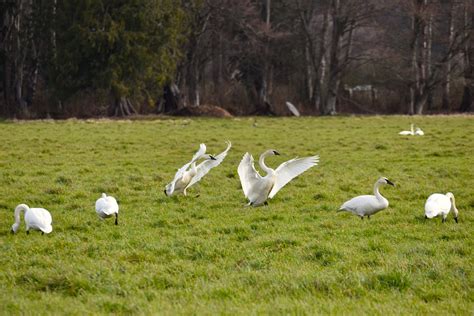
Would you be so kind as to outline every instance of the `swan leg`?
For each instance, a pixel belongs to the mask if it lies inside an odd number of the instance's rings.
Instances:
[[[424,218],[427,219],[428,219],[427,215],[426,214]]]
[[[115,225],[118,225],[118,213],[115,213]]]
[[[266,200],[264,203],[265,206],[268,206],[268,202]]]
[[[30,231],[29,233],[29,230],[26,230],[26,234],[29,235]]]
[[[360,216],[361,220],[363,220],[365,218],[362,216]]]
[[[41,235],[44,235],[44,232],[42,232]]]
[[[442,223],[445,223],[446,222],[446,218],[444,216],[442,219]]]
[[[369,215],[367,217],[370,221],[370,215]]]

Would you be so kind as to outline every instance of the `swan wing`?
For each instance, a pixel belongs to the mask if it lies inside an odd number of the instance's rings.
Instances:
[[[174,188],[177,181],[181,179],[191,164],[195,161],[200,157],[206,153],[206,145],[202,143],[201,143],[199,148],[198,150],[193,156],[192,160],[183,166],[179,169],[177,171],[174,178],[166,187],[168,194],[172,194],[174,192]]]
[[[428,218],[432,218],[438,216],[438,215],[443,213],[447,214],[450,211],[451,207],[451,202],[449,198],[445,194],[435,193],[431,195],[430,195],[425,204],[425,214]]]
[[[208,159],[207,159],[196,167],[197,172],[196,174],[191,180],[187,186],[188,187],[189,187],[196,183],[209,172],[212,168],[216,167],[220,164],[221,164],[231,147],[231,143],[227,140],[227,148],[223,152],[216,156],[215,155],[216,160]]]
[[[30,227],[39,229],[45,233],[50,233],[52,230],[52,219],[51,215],[49,211],[43,208],[31,208],[27,213],[25,216],[25,221],[28,221],[28,224]]]
[[[242,188],[245,196],[248,197],[250,191],[255,184],[259,182],[262,178],[254,166],[254,160],[252,156],[247,151],[243,157],[238,167],[238,172]]]
[[[282,188],[293,179],[310,168],[318,164],[319,160],[319,156],[311,156],[313,157],[295,158],[283,163],[275,170],[276,178],[275,183],[269,195],[269,198],[273,198],[280,189]]]

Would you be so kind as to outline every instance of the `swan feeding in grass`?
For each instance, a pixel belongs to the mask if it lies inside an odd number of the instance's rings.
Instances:
[[[414,124],[411,124],[411,126],[410,131],[403,131],[399,132],[399,135],[405,135],[403,136],[411,135],[415,135],[414,126]]]
[[[458,211],[455,204],[455,199],[453,193],[449,192],[445,194],[435,193],[429,196],[425,204],[425,218],[430,219],[442,215],[442,222],[445,223],[447,216],[451,210],[453,210],[455,223],[458,223]]]
[[[277,192],[293,179],[310,168],[316,165],[319,161],[319,156],[315,156],[302,158],[297,158],[284,162],[275,170],[266,166],[264,160],[267,156],[280,154],[276,151],[271,149],[264,152],[259,159],[259,164],[261,168],[266,174],[263,178],[254,167],[254,161],[252,156],[247,152],[243,157],[238,167],[238,172],[245,197],[250,201],[248,205],[257,206],[267,203],[266,200],[275,196]]]
[[[370,216],[388,207],[389,203],[387,199],[382,196],[379,191],[379,187],[386,184],[394,186],[394,184],[385,177],[381,177],[375,182],[374,189],[374,195],[364,195],[355,197],[348,201],[343,204],[338,211],[347,211],[359,216],[362,220],[364,216],[367,216],[370,220]]]
[[[416,127],[415,134],[416,135],[423,136],[424,134],[424,132],[420,129],[422,128]]]
[[[118,225],[118,217],[119,207],[117,202],[115,198],[111,196],[108,196],[104,193],[103,192],[101,198],[98,199],[95,204],[96,212],[101,219],[103,219],[111,217],[115,215],[115,225]]]
[[[29,206],[25,204],[21,204],[16,207],[14,212],[15,222],[12,226],[11,231],[12,233],[16,233],[20,225],[20,215],[23,210],[24,214],[24,219],[26,226],[26,233],[29,234],[29,229],[37,230],[47,234],[51,233],[53,229],[52,226],[52,218],[50,213],[48,210],[41,208],[29,208]]]
[[[186,190],[199,181],[213,168],[221,164],[231,147],[230,141],[227,141],[227,148],[221,153],[214,157],[214,156],[206,154],[206,144],[200,144],[200,148],[195,154],[190,162],[186,164],[178,170],[172,182],[167,185],[166,186],[164,191],[165,195],[170,196],[174,194],[182,193],[186,196],[187,195]],[[196,162],[201,159],[205,160],[196,166]]]

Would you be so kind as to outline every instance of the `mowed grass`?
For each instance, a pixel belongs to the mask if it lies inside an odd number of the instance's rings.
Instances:
[[[148,314],[361,314],[473,314],[473,296],[474,122],[472,117],[396,117],[168,119],[150,121],[68,121],[0,123],[0,314],[83,314],[87,313]],[[247,208],[237,173],[237,166],[246,150],[256,157],[269,147],[277,150],[283,155],[267,158],[267,165],[274,167],[295,156],[320,155],[320,163],[282,189],[267,207]],[[188,190],[189,197],[164,197],[163,190],[178,167],[189,161],[201,142],[205,142],[210,153],[216,154],[225,149],[225,140],[232,140],[233,147],[222,165],[214,169],[196,186]],[[371,194],[374,181],[382,175],[391,179],[398,186],[381,188],[390,203],[389,208],[367,220],[336,211],[345,200],[360,194]],[[25,234],[23,221],[19,234],[10,235],[14,207],[20,203],[47,208],[52,213],[54,231],[49,235]],[[424,202],[432,192],[454,192],[460,214],[458,225],[451,214],[443,225],[440,218],[424,221]],[[94,203],[102,191],[115,196],[120,204],[120,226],[114,226],[113,219],[100,221],[95,214]],[[422,137],[402,137],[397,134],[412,122],[418,124],[427,134]]]

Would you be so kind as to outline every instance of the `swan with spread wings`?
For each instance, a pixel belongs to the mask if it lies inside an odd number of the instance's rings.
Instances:
[[[249,200],[249,205],[254,206],[258,206],[263,204],[267,204],[267,199],[275,196],[277,192],[293,179],[310,168],[318,164],[319,160],[319,156],[315,156],[300,158],[295,158],[283,163],[275,170],[266,166],[264,160],[267,156],[280,154],[275,150],[271,149],[264,152],[259,159],[259,165],[266,175],[262,177],[254,166],[254,158],[247,152],[243,157],[238,168],[238,172],[245,197]]]
[[[166,196],[182,193],[186,196],[187,195],[186,190],[199,181],[213,168],[218,166],[223,161],[231,147],[230,141],[227,141],[227,148],[221,153],[216,156],[215,157],[206,153],[206,145],[202,143],[198,151],[194,155],[191,161],[179,169],[175,175],[173,181],[166,185],[164,192]],[[201,159],[205,160],[196,166],[196,162]]]

